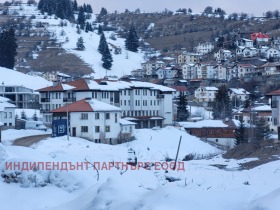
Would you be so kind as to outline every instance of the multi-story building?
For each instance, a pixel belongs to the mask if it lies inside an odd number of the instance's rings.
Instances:
[[[197,102],[213,102],[215,98],[215,96],[218,90],[218,88],[214,87],[199,87],[199,88],[195,90],[195,95],[194,93]]]
[[[184,52],[180,54],[179,53],[177,63],[180,65],[186,64],[199,62],[200,57],[201,55],[197,53],[192,53]]]
[[[68,114],[69,123],[68,121],[70,135],[74,137],[76,136],[88,139],[97,143],[102,143],[115,144],[119,141],[124,139],[128,134],[132,135],[135,126],[132,122],[128,123],[123,120],[121,122],[121,109],[112,105],[95,100],[90,98],[91,99],[83,99],[70,104],[51,111],[53,115],[54,120],[66,119]],[[59,128],[53,127],[54,132],[53,134],[59,133],[54,130]],[[125,136],[122,134],[126,134]]]
[[[203,55],[210,52],[214,49],[214,44],[210,42],[207,42],[200,44],[200,42],[196,48],[197,53],[201,54],[202,55]]]
[[[280,62],[274,62],[272,63],[267,63],[261,66],[261,68],[263,68],[266,75],[271,75],[280,74]]]
[[[19,108],[30,109],[28,108],[35,109],[39,108],[39,97],[38,93],[34,92],[35,91],[31,89],[23,86],[17,85],[5,85],[3,81],[2,85],[0,85],[0,96],[10,99],[10,103],[14,104],[15,105]]]
[[[186,64],[182,65],[182,75],[183,79],[193,79],[197,78],[197,72],[195,68],[195,64],[189,63],[190,64]]]
[[[161,67],[156,70],[156,73],[158,77],[158,79],[169,79],[178,78],[179,72],[180,74],[180,69],[176,68],[177,67],[168,66],[166,67]]]
[[[65,104],[87,98],[92,98],[121,108],[122,112],[121,116],[124,118],[128,118],[134,122],[137,123],[136,128],[148,128],[156,126],[160,126],[161,127],[165,125],[172,124],[173,116],[173,111],[172,94],[175,90],[167,87],[150,83],[134,81],[129,82],[121,81],[104,81],[98,82],[90,80],[81,79],[76,81],[60,84],[44,88],[38,90],[40,94],[40,103],[42,106],[42,114],[45,123],[52,123],[52,116],[50,111],[56,109],[65,105]]]
[[[166,64],[162,61],[147,61],[149,62],[141,63],[142,69],[146,71],[147,78],[148,77],[153,77],[151,76],[155,75],[155,71],[159,68],[164,66]]]
[[[214,53],[214,58],[218,61],[227,60],[231,58],[232,56],[232,55],[231,51],[223,49],[220,49],[218,52]]]

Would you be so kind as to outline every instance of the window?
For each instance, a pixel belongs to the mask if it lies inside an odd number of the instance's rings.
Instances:
[[[81,113],[81,120],[87,120],[88,118],[88,113]]]
[[[277,118],[274,118],[274,125],[277,125]]]
[[[106,113],[105,115],[105,119],[110,119],[110,113]]]
[[[4,112],[4,118],[7,118],[7,112]]]
[[[12,112],[9,112],[9,118],[12,118]]]
[[[115,113],[115,123],[119,122],[118,121],[118,115],[119,114]]]
[[[87,133],[88,131],[88,126],[81,126],[81,132],[83,133]]]
[[[106,132],[110,132],[110,126],[106,126],[105,130]]]
[[[95,113],[95,119],[99,119],[99,113]]]
[[[95,133],[99,133],[100,131],[100,126],[95,126]]]

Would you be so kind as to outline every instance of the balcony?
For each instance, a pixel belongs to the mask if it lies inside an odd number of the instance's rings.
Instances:
[[[51,111],[48,109],[44,110],[46,109],[42,109],[41,108],[40,113],[49,113]]]
[[[50,98],[41,98],[41,102],[43,103],[50,102]]]
[[[157,99],[164,99],[164,95],[163,94],[159,94],[158,96],[157,94]]]
[[[63,98],[63,102],[75,102],[76,100],[76,98]]]

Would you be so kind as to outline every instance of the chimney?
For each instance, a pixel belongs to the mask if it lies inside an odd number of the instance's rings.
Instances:
[[[59,83],[57,80],[54,80],[53,83],[53,87],[57,86]]]

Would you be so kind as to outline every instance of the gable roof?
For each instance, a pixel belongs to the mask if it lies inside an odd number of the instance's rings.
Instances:
[[[69,104],[68,103],[68,107],[66,106],[61,107],[57,109],[50,111],[53,113],[66,113],[68,108],[68,112],[86,112],[105,111],[121,111],[121,109],[117,107],[111,105],[94,99],[92,99],[86,100],[88,99],[83,99],[76,102]]]
[[[266,94],[268,96],[275,96],[280,95],[280,89],[273,91]]]

